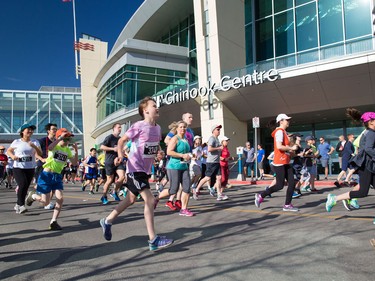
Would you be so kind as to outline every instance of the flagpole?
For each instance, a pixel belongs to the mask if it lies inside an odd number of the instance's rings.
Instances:
[[[75,8],[75,0],[72,0],[73,12],[74,31],[74,45],[76,45],[77,41],[76,21]],[[79,79],[78,72],[78,50],[75,46],[75,67],[76,77],[77,81]]]

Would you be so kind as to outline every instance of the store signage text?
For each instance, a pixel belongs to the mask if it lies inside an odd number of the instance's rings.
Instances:
[[[232,89],[238,89],[244,87],[261,84],[265,82],[273,82],[279,78],[279,72],[275,69],[271,69],[267,71],[263,71],[259,72],[255,70],[252,74],[248,74],[241,77],[232,78],[229,76],[223,76],[220,81],[219,86],[214,83],[208,87],[193,88],[189,90],[171,91],[161,95],[154,97],[156,98],[157,106],[168,105],[185,101],[190,99],[194,99],[198,97],[204,97],[209,94],[213,94],[218,91],[228,91]]]

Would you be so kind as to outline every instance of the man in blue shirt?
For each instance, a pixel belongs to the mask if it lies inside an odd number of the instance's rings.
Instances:
[[[329,178],[328,177],[328,165],[330,156],[335,150],[329,143],[325,142],[324,136],[319,138],[320,143],[318,146],[319,155],[321,156],[320,161],[322,166],[325,170],[325,179]]]

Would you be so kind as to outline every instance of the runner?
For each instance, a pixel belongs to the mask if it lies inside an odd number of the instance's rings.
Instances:
[[[150,97],[146,97],[140,102],[138,110],[143,120],[133,124],[130,128],[118,142],[118,156],[115,160],[115,165],[123,160],[123,146],[128,140],[132,140],[129,158],[127,163],[128,173],[128,193],[125,199],[119,203],[115,209],[107,217],[100,220],[100,225],[102,226],[104,238],[109,242],[112,238],[111,226],[114,220],[125,210],[136,202],[136,198],[140,193],[145,203],[144,214],[149,240],[148,242],[150,251],[156,251],[169,246],[173,243],[173,240],[156,234],[154,227],[154,208],[155,200],[151,192],[150,187],[149,180],[154,159],[159,148],[159,143],[161,139],[161,131],[160,126],[156,124],[156,120],[159,116],[159,111],[157,108],[155,100]]]
[[[75,152],[74,157],[68,145],[71,141],[71,139],[74,135],[65,128],[61,128],[56,133],[56,140],[48,146],[49,153],[45,163],[43,166],[43,170],[38,179],[37,188],[37,192],[41,193],[41,195],[36,194],[34,190],[30,191],[26,199],[27,206],[31,206],[34,201],[39,201],[46,207],[50,202],[51,196],[51,192],[54,191],[56,198],[56,203],[51,221],[49,227],[50,230],[62,230],[61,226],[56,222],[59,216],[63,205],[63,179],[61,173],[66,164],[68,159],[75,165],[78,163],[78,148],[76,143],[73,144],[73,148]]]
[[[115,182],[115,189],[111,195],[117,202],[121,200],[117,192],[121,189],[123,182],[125,178],[125,171],[126,169],[122,162],[123,161],[118,161],[116,166],[114,161],[117,157],[118,151],[118,141],[120,138],[121,130],[121,124],[117,123],[112,126],[113,133],[105,138],[101,146],[101,150],[105,151],[105,163],[106,175],[107,179],[103,187],[103,194],[101,198],[102,203],[105,205],[109,203],[107,196],[108,191],[111,184]],[[114,181],[117,173],[118,178],[116,182]]]
[[[274,140],[274,157],[273,164],[276,175],[276,184],[273,186],[258,194],[255,194],[255,205],[259,208],[265,197],[279,190],[283,189],[285,180],[287,180],[288,186],[288,190],[287,188],[285,203],[283,207],[283,211],[292,211],[294,212],[299,211],[297,207],[296,209],[291,203],[295,185],[292,165],[291,167],[290,162],[290,153],[298,149],[297,145],[289,146],[289,139],[286,130],[289,126],[289,123],[291,118],[285,114],[279,114],[276,119],[278,126],[272,133]]]

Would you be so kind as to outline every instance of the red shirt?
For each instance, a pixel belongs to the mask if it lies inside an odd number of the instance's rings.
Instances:
[[[225,158],[229,158],[230,157],[230,153],[228,147],[224,147],[222,151],[221,152],[221,157]],[[220,160],[220,165],[226,167],[224,166],[228,166],[228,160]]]
[[[274,158],[273,163],[276,165],[282,165],[289,164],[290,162],[290,154],[284,151],[277,149],[276,140],[275,135],[277,131],[282,130],[283,134],[283,138],[282,145],[287,146],[285,145],[289,145],[289,139],[285,130],[281,128],[277,128],[272,132],[272,136],[274,139]]]

